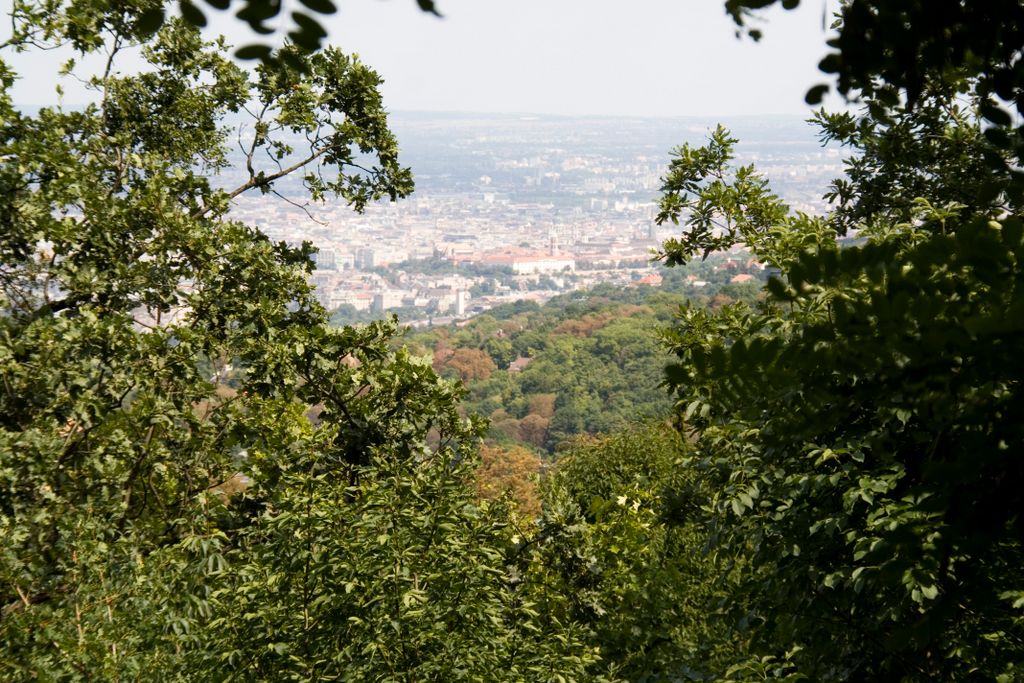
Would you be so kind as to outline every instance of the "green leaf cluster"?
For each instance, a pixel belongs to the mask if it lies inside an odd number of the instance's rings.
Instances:
[[[972,676],[1011,681],[1022,674],[1022,615],[1014,597],[1022,584],[1020,463],[1015,454],[1024,442],[1020,427],[1022,235],[1014,178],[1005,172],[1010,152],[995,160],[974,116],[932,90],[912,107],[890,106],[884,118],[871,106],[861,115],[816,115],[825,139],[842,141],[853,149],[846,176],[833,186],[834,212],[824,220],[777,212],[766,222],[737,220],[708,231],[707,215],[729,216],[745,176],[728,168],[731,140],[719,130],[704,151],[688,151],[672,163],[665,210],[689,209],[684,237],[666,245],[666,257],[681,261],[703,250],[740,242],[780,270],[767,286],[769,298],[757,306],[733,305],[716,312],[685,308],[666,338],[679,360],[666,371],[688,433],[695,440],[696,460],[714,492],[705,507],[712,547],[749,567],[727,605],[733,623],[749,627],[752,658],[737,662],[728,675],[743,680],[768,678],[824,680],[953,680]],[[857,242],[840,246],[837,235],[856,234]],[[723,176],[734,186],[719,190]],[[680,203],[675,193],[696,197]],[[772,204],[766,189],[758,200]]]
[[[691,448],[669,424],[639,423],[611,435],[578,438],[561,454],[552,474],[543,481],[544,512],[528,549],[541,564],[532,570],[556,585],[571,619],[590,627],[593,641],[614,676],[632,681],[710,680],[745,648],[740,632],[730,627],[718,608],[735,585],[736,568],[721,565],[715,556],[704,552],[705,534],[699,512],[709,495],[696,470],[690,466]]]
[[[598,659],[581,625],[556,623],[535,607],[546,589],[516,580],[506,561],[514,546],[511,514],[504,503],[477,504],[471,480],[483,425],[456,410],[462,390],[392,343],[397,323],[383,320],[358,328],[331,328],[308,283],[312,246],[290,247],[228,217],[231,198],[251,190],[274,193],[277,181],[300,172],[313,199],[337,197],[359,209],[372,200],[402,197],[412,189],[382,108],[376,73],[333,49],[304,57],[303,76],[279,62],[247,75],[224,57],[224,43],[206,44],[185,21],[169,20],[152,36],[136,24],[141,6],[51,2],[44,9],[19,4],[14,17],[21,31],[7,49],[69,41],[83,53],[105,46],[109,64],[87,78],[99,101],[78,111],[49,107],[31,115],[15,110],[7,93],[15,75],[5,68],[0,103],[0,405],[0,671],[11,680],[203,680],[218,676],[283,680],[494,680],[503,671],[522,680],[580,680]],[[246,181],[234,188],[218,187],[233,117],[251,115]],[[115,75],[125,49],[140,47],[149,65],[136,76]]]

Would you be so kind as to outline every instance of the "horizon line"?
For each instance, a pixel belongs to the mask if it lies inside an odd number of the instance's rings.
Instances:
[[[504,111],[486,110],[440,109],[418,109],[401,107],[387,110],[387,115],[416,115],[482,117],[517,117],[522,119],[537,118],[576,119],[630,119],[653,120],[701,120],[717,118],[734,119],[755,119],[759,118],[798,119],[806,120],[813,112],[809,107],[807,113],[770,111],[760,112],[729,113],[671,114],[583,113],[563,113],[525,110],[508,110]],[[18,110],[61,107],[67,110],[76,110],[95,103],[87,102],[65,103],[38,103],[12,102],[13,107]]]

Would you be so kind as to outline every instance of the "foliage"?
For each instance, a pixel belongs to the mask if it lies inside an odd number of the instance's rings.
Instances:
[[[1021,97],[1021,75],[1014,65],[1019,59],[1018,51],[1024,39],[1024,8],[1013,0],[973,3],[960,0],[851,0],[839,6],[835,23],[836,35],[827,42],[832,50],[818,64],[822,72],[835,75],[838,91],[846,96],[864,94],[876,112],[898,104],[901,91],[912,106],[931,87],[968,79],[974,80],[974,91],[984,99],[993,94],[1024,112],[1024,101]],[[777,3],[786,9],[796,9],[801,0],[726,0],[725,6],[739,27],[748,26],[758,11]],[[1010,125],[995,108],[985,107],[981,113],[995,125]],[[823,84],[810,89],[807,98],[810,103],[818,103],[830,86]],[[762,32],[754,27],[747,32],[757,40]]]
[[[816,114],[824,139],[851,147],[846,177],[835,182],[828,196],[836,205],[826,222],[779,214],[760,220],[774,202],[765,185],[750,194],[747,170],[727,168],[731,140],[719,131],[704,149],[681,148],[667,175],[660,220],[686,218],[688,233],[666,245],[665,258],[683,263],[702,251],[738,241],[780,269],[781,279],[769,281],[770,298],[761,307],[726,306],[716,314],[686,309],[668,340],[681,360],[667,371],[697,445],[698,462],[713,478],[719,492],[706,510],[716,548],[751,563],[730,608],[751,623],[755,655],[728,668],[728,680],[1018,679],[1022,668],[1020,496],[1011,483],[1022,474],[1012,453],[1020,447],[1018,317],[1022,226],[1020,220],[1019,131],[997,100],[1021,107],[1018,63],[1023,21],[1020,4],[857,0],[841,4],[822,70],[836,75],[840,93],[863,98],[863,113]],[[771,2],[728,1],[725,6],[742,27]],[[834,236],[858,233],[861,243],[839,248]],[[819,101],[829,85],[812,87],[807,101]]]
[[[568,679],[578,678],[592,660],[578,627],[538,629],[530,591],[511,580],[504,563],[513,546],[507,512],[500,503],[474,505],[466,479],[472,474],[474,443],[465,440],[458,448],[412,459],[392,458],[382,451],[358,487],[346,487],[333,472],[328,443],[307,442],[308,452],[277,477],[260,476],[275,481],[273,489],[254,493],[267,504],[258,520],[230,537],[232,549],[224,554],[229,569],[211,574],[211,609],[221,616],[205,624],[203,636],[210,657],[197,670],[218,668],[248,676],[281,680],[424,680],[493,679],[496,675],[533,680],[550,680],[552,667]],[[277,459],[266,458],[267,467],[282,468]]]
[[[278,179],[300,172],[313,199],[337,196],[356,207],[411,191],[410,172],[399,166],[372,70],[331,49],[305,58],[302,78],[279,62],[259,68],[253,79],[226,60],[224,43],[205,44],[187,23],[170,20],[149,40],[134,3],[18,5],[12,50],[71,41],[82,52],[105,49],[110,60],[98,75],[68,66],[98,90],[98,103],[76,111],[46,107],[31,117],[14,109],[7,94],[15,75],[5,68],[0,106],[0,378],[0,636],[3,676],[15,680],[197,680],[222,675],[272,679],[495,679],[497,670],[525,680],[583,680],[597,661],[583,626],[557,622],[535,608],[563,600],[507,572],[507,556],[514,551],[509,511],[502,503],[476,504],[471,483],[482,426],[456,409],[461,391],[407,351],[393,348],[395,321],[332,329],[307,283],[312,247],[291,248],[229,218],[230,198],[248,190],[272,192]],[[248,109],[253,117],[245,182],[236,188],[216,188],[229,132],[223,121]],[[139,45],[149,66],[135,77],[114,76],[121,55]],[[289,137],[308,141],[301,153],[288,146]]]
[[[779,265],[782,277],[769,282],[770,297],[761,307],[727,306],[716,314],[690,307],[667,338],[679,359],[666,374],[697,444],[698,462],[718,484],[707,517],[719,551],[751,562],[742,590],[736,592],[731,608],[752,625],[753,645],[765,656],[732,669],[739,676],[806,676],[813,680],[893,679],[916,680],[955,679],[971,675],[1012,680],[1021,675],[1021,572],[1019,464],[1011,454],[1021,446],[1018,349],[1023,226],[1012,202],[952,181],[963,166],[983,175],[979,182],[999,183],[973,120],[948,106],[941,115],[930,104],[888,120],[820,116],[828,136],[841,136],[858,151],[838,189],[842,198],[830,222],[790,215],[765,226],[741,222],[733,237],[749,245],[761,260]],[[687,165],[692,190],[716,213],[731,211],[728,191],[707,192],[722,174],[717,153],[712,166]],[[839,248],[834,230],[859,227],[862,244]],[[699,224],[686,251],[667,245],[685,258],[710,243]],[[901,183],[925,194],[911,203],[893,190]],[[939,133],[948,147],[918,136],[923,129]]]
[[[762,294],[755,283],[766,277],[757,264],[748,264],[750,253],[711,254],[706,261],[668,270],[660,288],[641,286],[624,289],[608,285],[556,296],[542,306],[527,301],[500,306],[459,326],[446,327],[410,334],[404,341],[421,354],[432,354],[435,369],[445,376],[462,378],[469,390],[465,405],[469,412],[491,417],[490,439],[508,445],[517,443],[550,451],[567,438],[583,433],[595,434],[620,430],[636,420],[669,414],[672,399],[658,385],[667,358],[657,342],[657,332],[687,300],[696,307],[718,307],[738,301],[755,302]],[[739,272],[753,273],[755,282],[730,285],[729,280]],[[530,359],[530,364],[516,372],[507,370],[516,359]],[[698,289],[688,278],[701,281]]]
[[[728,250],[741,241],[756,249],[762,240],[776,240],[779,235],[770,232],[785,214],[786,208],[776,197],[768,192],[766,180],[756,174],[752,165],[743,166],[730,173],[728,163],[733,158],[732,147],[738,142],[720,125],[712,134],[707,146],[695,147],[685,144],[670,153],[673,157],[663,184],[657,223],[661,224],[668,220],[677,225],[685,210],[687,231],[681,241],[674,238],[665,243],[659,257],[671,265],[683,265],[699,252],[705,260],[711,253]]]
[[[814,113],[813,122],[820,127],[822,142],[838,142],[854,152],[846,161],[845,177],[835,180],[825,198],[835,205],[828,219],[838,234],[845,235],[863,229],[885,230],[890,226],[917,222],[923,208],[920,199],[942,200],[930,210],[945,206],[954,206],[960,220],[968,218],[964,211],[976,212],[982,215],[1010,210],[1006,195],[992,191],[995,180],[986,160],[990,148],[975,114],[965,103],[947,101],[936,93],[921,99],[913,110],[898,110],[883,119],[846,112],[831,114],[821,111]]]
[[[329,321],[332,326],[337,327],[342,327],[349,325],[365,324],[373,321],[381,319],[381,316],[368,310],[360,310],[351,304],[343,304],[330,313]]]
[[[480,448],[481,465],[476,469],[477,492],[482,498],[492,500],[508,493],[517,506],[517,510],[525,519],[534,519],[540,514],[541,508],[537,485],[542,465],[541,460],[534,451],[520,446],[505,448],[499,446],[485,445]]]
[[[491,417],[490,437],[502,443],[517,443],[551,451],[560,441],[575,434],[614,431],[639,418],[667,414],[672,405],[667,394],[657,386],[666,359],[654,333],[659,320],[652,308],[599,302],[582,309],[567,297],[500,321],[491,315],[479,316],[462,328],[442,329],[409,336],[408,343],[432,353],[436,370],[463,379],[469,391],[465,404],[468,411]],[[518,373],[508,372],[508,365],[519,356],[533,361]],[[678,303],[678,298],[663,303],[663,319],[667,320]]]
[[[398,264],[400,270],[410,273],[429,275],[461,274],[470,277],[494,277],[502,280],[504,285],[511,281],[514,272],[510,266],[484,263],[462,263],[442,258],[436,257],[424,259],[411,259]],[[391,269],[372,269],[378,273],[386,276],[392,273]]]
[[[281,680],[897,680],[1020,679],[1024,674],[1021,424],[1024,221],[1020,219],[1019,132],[995,98],[1019,108],[1020,7],[1005,5],[1000,25],[977,30],[985,14],[978,3],[857,0],[842,4],[834,53],[821,66],[866,100],[863,114],[816,115],[824,137],[851,148],[846,177],[831,187],[836,210],[825,219],[791,214],[752,167],[731,166],[733,139],[720,128],[705,147],[682,146],[672,154],[659,219],[683,223],[688,232],[665,245],[664,258],[711,279],[715,251],[743,246],[778,272],[763,295],[718,280],[681,310],[683,279],[665,278],[672,289],[602,289],[498,309],[460,330],[436,330],[410,341],[470,384],[470,407],[492,415],[495,428],[538,448],[566,442],[564,457],[542,487],[537,519],[517,517],[497,488],[518,488],[526,516],[538,509],[523,475],[538,459],[521,449],[475,451],[485,427],[458,410],[463,391],[394,341],[395,321],[332,329],[307,284],[312,247],[290,248],[228,218],[231,198],[300,172],[313,200],[337,195],[356,208],[412,190],[385,119],[375,73],[335,50],[306,54],[324,34],[311,14],[299,12],[296,48],[247,50],[264,62],[252,80],[192,30],[203,14],[184,1],[181,20],[165,20],[157,3],[16,2],[10,50],[69,43],[81,53],[107,50],[105,71],[85,75],[100,101],[80,111],[17,112],[6,93],[16,75],[0,63],[0,377],[0,637],[4,675],[14,679],[197,679],[223,675]],[[651,331],[674,312],[679,319],[665,337],[677,359],[666,372],[682,429],[624,426],[654,404],[660,360]],[[227,135],[224,119],[248,109],[253,118],[243,185],[217,189]],[[115,76],[120,55],[141,45],[150,68],[136,77]],[[281,10],[277,3],[246,2],[241,16],[258,31]],[[731,0],[725,4],[741,23],[773,1]],[[516,375],[503,371],[518,356],[534,359]],[[356,154],[376,157],[372,169],[354,168]],[[303,2],[313,14],[331,11],[331,2]],[[615,429],[620,433],[595,439],[568,436]]]
[[[259,60],[266,66],[275,67],[283,64],[301,71],[307,69],[301,57],[319,51],[328,33],[320,22],[321,18],[335,14],[338,10],[334,0],[300,0],[301,7],[290,6],[291,29],[286,34],[287,43],[298,47],[302,53],[277,51],[273,45],[258,42],[245,45],[234,52],[237,58],[245,60]],[[85,44],[96,47],[111,16],[117,14],[103,3],[81,1],[73,3],[68,17],[73,19],[74,31],[67,32],[78,50]],[[123,20],[135,27],[135,38],[144,39],[157,32],[170,21],[164,2],[156,1],[136,0],[129,3],[119,2],[117,8]],[[248,25],[252,32],[264,36],[275,34],[278,30],[267,22],[280,22],[280,16],[286,5],[278,0],[242,0],[240,9],[235,12],[235,17]],[[194,0],[177,0],[177,9],[182,21],[196,29],[207,26],[207,13],[211,10],[222,12],[231,10],[232,0],[204,0],[203,4],[209,6],[205,12]],[[31,27],[38,17],[38,11],[55,12],[59,2],[35,3],[22,1],[14,3],[15,16],[20,18],[24,26]],[[415,0],[422,11],[440,16],[433,0]]]
[[[463,347],[445,353],[435,354],[434,363],[435,369],[442,375],[449,371],[465,383],[471,380],[486,380],[496,370],[496,366],[489,355],[484,350]]]
[[[592,627],[594,643],[617,677],[633,681],[707,680],[743,647],[730,628],[714,618],[718,602],[729,589],[729,579],[722,580],[714,559],[701,552],[705,536],[695,512],[706,495],[693,469],[686,466],[687,446],[668,424],[635,425],[612,436],[579,438],[565,451],[543,486],[544,510],[538,532],[530,541],[534,570],[559,587],[558,592],[568,597],[569,618]]]

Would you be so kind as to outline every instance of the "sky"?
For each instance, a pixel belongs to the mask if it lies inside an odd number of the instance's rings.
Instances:
[[[764,37],[759,43],[736,38],[734,26],[721,0],[436,0],[443,19],[419,11],[414,0],[335,0],[341,11],[326,20],[331,42],[347,52],[354,52],[384,77],[383,96],[391,111],[439,111],[621,116],[722,116],[808,113],[802,97],[809,87],[825,80],[815,66],[825,52],[823,21],[839,0],[803,0],[798,11],[773,10],[765,14]],[[55,72],[70,53],[56,52],[13,60],[22,77],[12,92],[18,104],[50,104],[55,102]],[[238,45],[253,40],[246,26],[224,14],[208,28],[224,33]],[[72,106],[88,99],[87,93],[72,80],[63,79],[63,102]],[[11,0],[0,0],[0,8],[9,9]]]

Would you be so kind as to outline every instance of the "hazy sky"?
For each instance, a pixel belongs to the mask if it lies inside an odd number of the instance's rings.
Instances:
[[[651,116],[804,113],[803,95],[808,87],[823,80],[815,65],[824,53],[823,11],[831,12],[837,0],[805,0],[796,12],[769,12],[763,41],[738,40],[719,0],[437,0],[443,19],[419,12],[413,0],[336,0],[341,10],[327,21],[331,42],[349,52],[356,52],[385,78],[384,98],[390,110],[419,110]],[[24,76],[15,87],[14,99],[23,105],[55,102],[53,74],[63,55],[50,54],[16,62],[15,67]],[[251,39],[245,26],[236,21],[219,21],[215,25],[239,45]],[[74,104],[85,97],[73,82],[65,82],[65,103]],[[2,0],[0,7],[9,8],[9,0]]]

